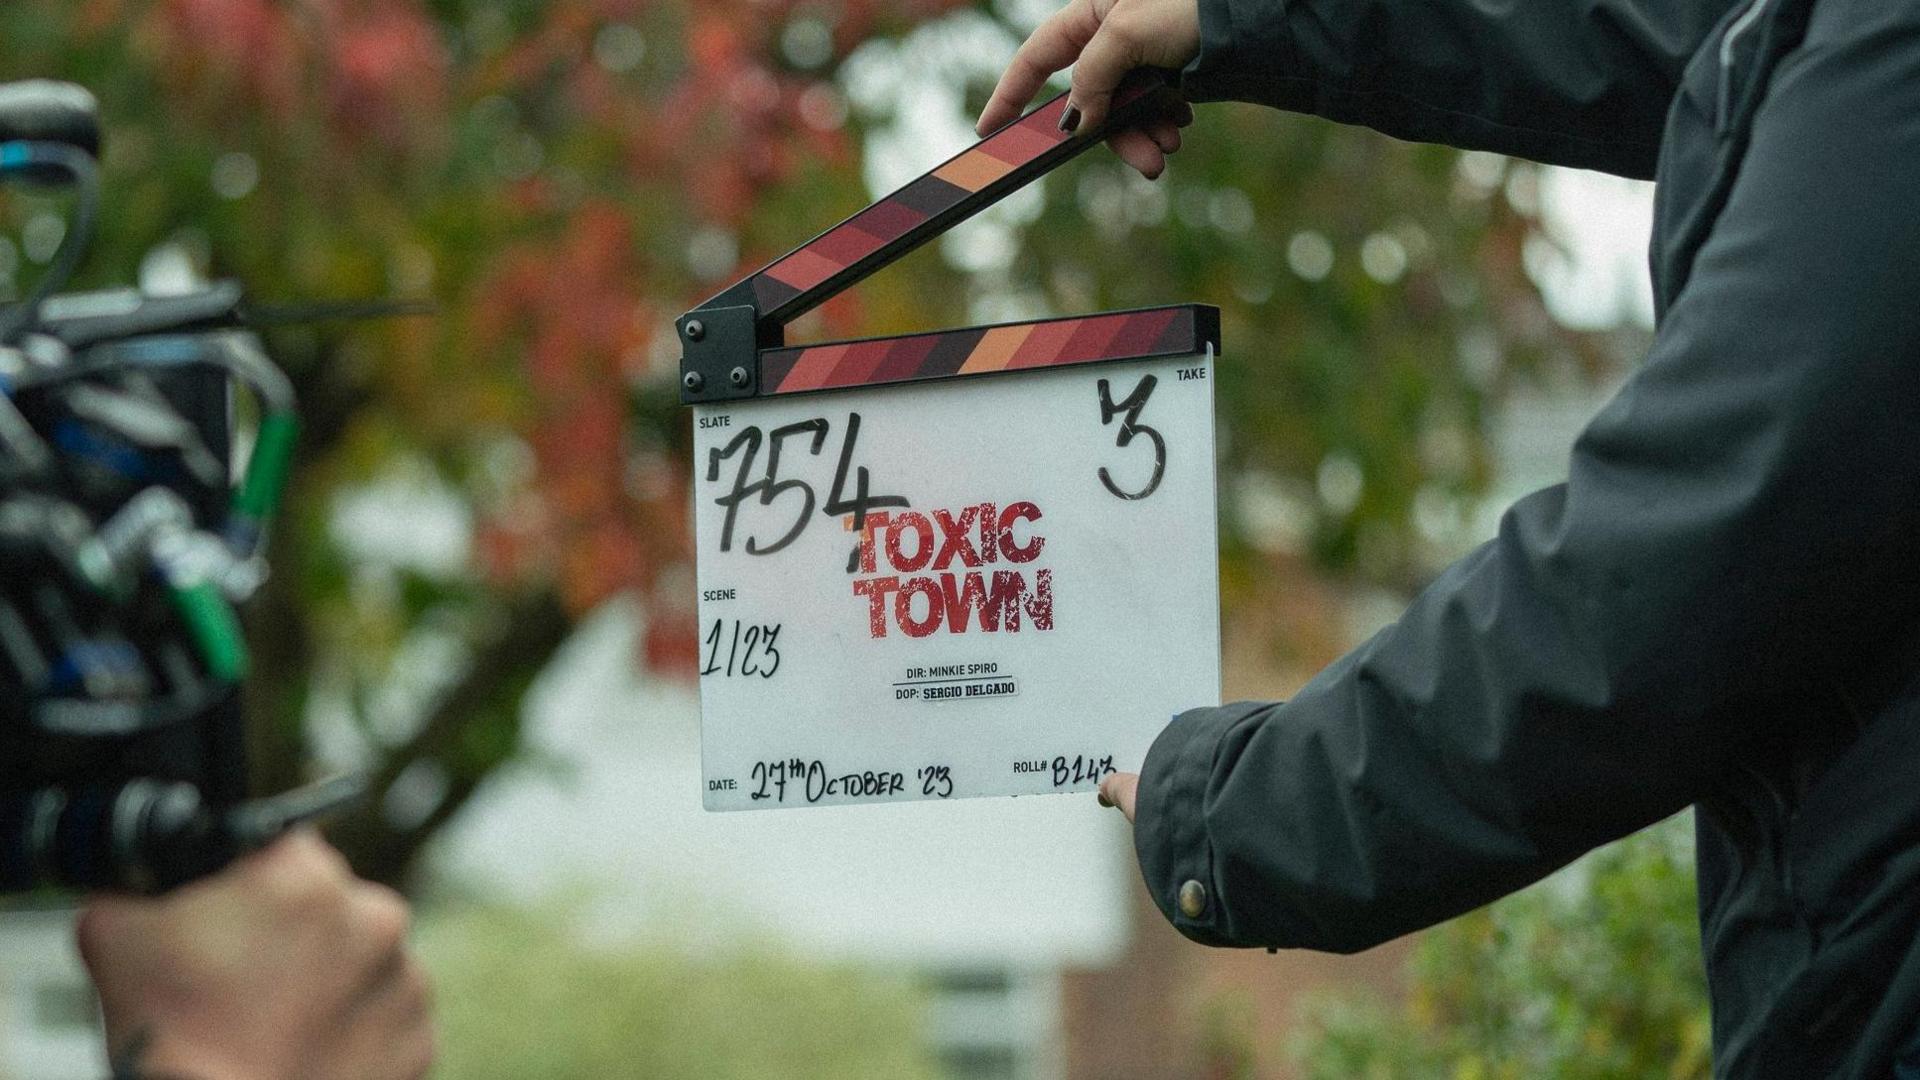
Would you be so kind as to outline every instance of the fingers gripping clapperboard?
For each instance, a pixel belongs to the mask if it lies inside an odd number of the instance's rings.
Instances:
[[[1061,133],[1062,94],[680,317],[683,401],[693,408],[704,798],[711,811],[1093,790],[1112,771],[1137,771],[1153,738],[1177,711],[1219,701],[1219,632],[1213,370],[1219,330],[1218,309],[1195,304],[789,347],[782,332],[788,321],[1095,143],[1104,132]],[[1164,105],[1165,77],[1141,72],[1117,94],[1109,131]]]

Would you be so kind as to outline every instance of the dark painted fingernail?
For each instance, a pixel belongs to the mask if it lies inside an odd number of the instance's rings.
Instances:
[[[1058,126],[1060,131],[1071,134],[1077,130],[1081,119],[1081,113],[1079,109],[1071,104],[1068,104],[1061,115]]]
[[[1114,806],[1113,802],[1109,799],[1103,791],[1097,793],[1097,800],[1100,806],[1110,808]]]

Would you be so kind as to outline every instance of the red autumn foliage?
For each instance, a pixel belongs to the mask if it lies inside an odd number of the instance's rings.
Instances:
[[[535,10],[477,0],[154,0],[86,0],[50,18],[102,41],[121,34],[153,80],[154,113],[204,140],[209,160],[232,148],[257,156],[261,182],[233,226],[302,240],[262,252],[256,240],[220,244],[256,253],[249,284],[298,296],[321,286],[365,293],[422,287],[393,277],[396,253],[412,252],[442,310],[433,332],[394,332],[382,341],[373,379],[403,415],[416,452],[449,463],[474,440],[476,423],[506,424],[531,452],[536,474],[526,491],[475,499],[475,575],[493,588],[556,590],[575,615],[618,593],[637,595],[649,611],[648,661],[684,670],[691,652],[684,461],[674,458],[679,419],[634,418],[633,392],[672,379],[672,351],[656,344],[675,314],[827,222],[758,222],[755,209],[802,174],[838,205],[859,197],[854,148],[832,72],[846,52],[879,31],[906,27],[958,6],[958,0],[559,0]],[[796,19],[824,25],[832,55],[794,60],[782,47]],[[829,327],[858,318],[858,300],[843,298],[817,316]]]

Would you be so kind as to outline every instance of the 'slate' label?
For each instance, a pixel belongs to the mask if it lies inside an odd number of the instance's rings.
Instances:
[[[1211,360],[1189,356],[696,407],[695,484],[705,796],[708,809],[743,809],[1088,790],[1113,771],[1137,771],[1153,738],[1175,712],[1219,701],[1217,542]]]

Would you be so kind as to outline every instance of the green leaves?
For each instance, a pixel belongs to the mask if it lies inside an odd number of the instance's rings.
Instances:
[[[1691,818],[1684,814],[1594,853],[1542,884],[1428,932],[1416,949],[1407,1001],[1396,1011],[1356,999],[1322,1000],[1310,1009],[1296,1049],[1304,1076],[1319,1080],[1349,1080],[1354,1077],[1431,1078],[1562,1078],[1568,1080],[1703,1080],[1710,1075],[1710,1035],[1695,905]]]

